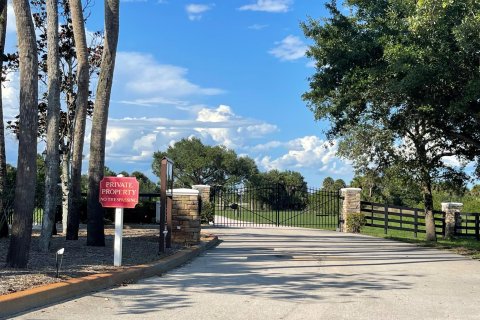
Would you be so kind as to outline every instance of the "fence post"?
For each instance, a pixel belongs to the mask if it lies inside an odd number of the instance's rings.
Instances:
[[[475,236],[477,241],[480,240],[480,221],[479,216],[480,214],[478,213],[476,213],[475,216]]]
[[[418,228],[418,209],[414,209],[414,237],[417,238]]]
[[[442,210],[445,214],[444,225],[445,226],[444,231],[444,239],[451,239],[455,235],[457,227],[461,227],[461,218],[460,214],[463,204],[461,203],[447,202],[449,203],[441,203]]]
[[[388,232],[388,206],[385,202],[384,207],[384,234],[387,234]]]
[[[343,197],[344,197],[343,202],[342,213],[341,217],[340,230],[342,232],[349,232],[348,228],[346,224],[347,219],[348,215],[362,212],[361,211],[361,188],[343,188],[340,190]]]

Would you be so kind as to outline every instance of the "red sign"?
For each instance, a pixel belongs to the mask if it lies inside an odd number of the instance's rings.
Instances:
[[[134,208],[138,202],[139,192],[139,184],[135,177],[104,177],[100,183],[100,187],[99,200],[103,207],[116,208]]]

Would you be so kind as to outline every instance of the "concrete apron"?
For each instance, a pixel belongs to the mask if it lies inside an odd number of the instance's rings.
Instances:
[[[417,247],[413,245],[371,237],[325,231],[288,228],[274,229],[232,229],[208,230],[218,235],[223,241],[216,249],[210,250],[190,263],[174,270],[163,276],[146,279],[138,283],[101,292],[25,315],[19,319],[42,319],[61,318],[78,319],[95,318],[110,319],[139,317],[145,319],[360,319],[478,319],[480,315],[480,305],[477,301],[480,293],[480,281],[479,262],[445,251]]]

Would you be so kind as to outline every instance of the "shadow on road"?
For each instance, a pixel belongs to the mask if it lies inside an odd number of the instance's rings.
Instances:
[[[423,277],[421,270],[413,274],[405,269],[406,264],[427,264],[462,260],[462,257],[437,250],[420,248],[410,245],[387,240],[368,237],[358,237],[331,232],[324,235],[320,232],[303,235],[276,234],[272,232],[265,233],[250,229],[227,233],[222,237],[226,240],[218,247],[208,251],[201,257],[169,274],[165,277],[146,279],[138,289],[127,287],[117,290],[115,294],[120,298],[126,295],[134,295],[125,313],[140,314],[166,308],[183,308],[192,305],[189,295],[193,292],[249,296],[280,300],[299,301],[306,303],[326,300],[330,303],[333,297],[352,297],[352,302],[356,295],[362,293],[364,297],[381,290],[408,290],[414,285],[413,280]],[[349,300],[341,299],[345,304]]]

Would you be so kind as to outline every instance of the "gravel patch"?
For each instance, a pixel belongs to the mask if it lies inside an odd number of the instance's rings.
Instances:
[[[158,243],[159,231],[157,225],[124,225],[122,267],[113,267],[114,226],[105,226],[105,247],[96,247],[86,246],[86,226],[82,225],[79,234],[79,241],[66,241],[62,235],[53,235],[50,252],[42,253],[38,251],[39,230],[34,230],[32,234],[32,241],[28,267],[24,269],[13,269],[4,267],[10,239],[0,239],[0,295],[8,294],[42,285],[98,273],[102,273],[122,269],[129,266],[149,263],[174,253],[181,249],[180,245],[170,249],[166,254],[158,255]],[[59,248],[65,248],[64,255],[59,278],[56,278],[55,253]]]

